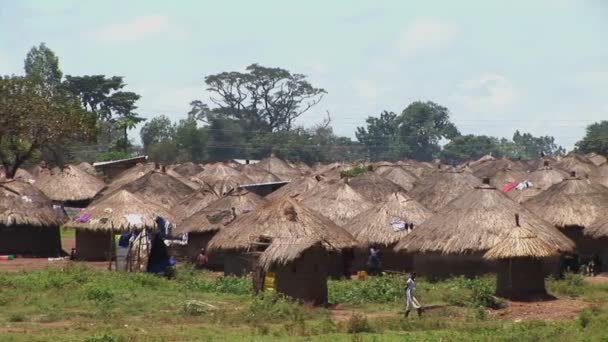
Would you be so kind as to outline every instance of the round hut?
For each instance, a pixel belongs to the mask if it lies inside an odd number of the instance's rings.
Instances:
[[[269,157],[259,161],[256,165],[256,167],[260,168],[277,176],[280,180],[287,181],[293,180],[299,178],[303,173],[299,170],[290,166],[287,162],[281,159],[274,157]]]
[[[94,166],[87,162],[82,162],[75,166],[93,176],[97,177],[97,172],[94,167]]]
[[[300,195],[305,193],[317,186],[323,184],[321,176],[310,177],[312,176],[304,176],[306,177],[301,177],[287,184],[275,191],[264,197],[269,200],[272,200],[284,197],[292,197]]]
[[[608,187],[608,164],[604,164],[598,168],[598,173],[597,177],[594,178],[595,181],[607,187]]]
[[[204,170],[203,166],[199,164],[191,162],[187,162],[185,163],[179,164],[172,167],[171,169],[184,177],[188,178],[193,177],[198,174]]]
[[[141,177],[123,186],[119,189],[128,191],[140,197],[147,202],[152,202],[169,209],[174,207],[184,199],[196,191],[195,190],[176,178],[171,176],[164,172],[156,170],[151,170]]]
[[[594,164],[599,167],[600,166],[606,164],[608,161],[608,160],[606,157],[596,153],[592,152],[593,153],[586,154],[585,157]]]
[[[504,231],[512,227],[514,215],[519,213],[523,227],[531,230],[542,238],[549,242],[561,251],[571,250],[573,243],[554,227],[517,203],[489,184],[489,179],[485,178],[483,184],[476,186],[460,197],[452,201],[403,238],[395,247],[397,251],[414,253],[414,269],[421,274],[444,275],[473,275],[494,271],[494,265],[483,260],[483,254],[498,243]]]
[[[245,176],[249,178],[255,183],[263,183],[278,182],[282,180],[275,175],[255,165],[251,164],[246,164],[239,168],[239,169]]]
[[[213,202],[220,198],[212,188],[208,187],[203,187],[197,190],[193,193],[182,200],[175,206],[171,209],[178,221],[178,222],[186,218],[191,216],[195,213],[201,210]]]
[[[198,212],[207,216],[210,222],[214,224],[218,223],[227,224],[244,214],[251,212],[266,202],[263,198],[256,194],[245,190],[235,190],[212,202]]]
[[[412,190],[418,179],[412,172],[407,171],[400,166],[383,166],[375,169],[375,172],[383,177],[388,180],[402,187],[404,190],[408,191]]]
[[[309,208],[332,220],[335,224],[342,226],[359,213],[372,207],[372,203],[342,180],[332,180],[318,185],[307,192],[297,197],[305,205]]]
[[[560,250],[553,244],[532,231],[521,226],[519,215],[515,215],[513,227],[505,231],[501,240],[484,254],[485,259],[492,260],[497,263],[497,276],[496,295],[513,299],[525,299],[543,297],[547,295],[544,278],[543,261],[559,256]]]
[[[81,216],[75,220],[69,222],[64,226],[76,229],[76,257],[82,260],[99,261],[110,260],[113,256],[115,245],[115,234],[136,230],[156,228],[155,218],[159,216],[175,223],[175,218],[166,208],[151,202],[147,202],[140,197],[125,190],[120,190],[97,201],[84,209]]]
[[[541,193],[553,185],[562,181],[563,179],[568,177],[567,173],[559,169],[553,168],[549,166],[549,161],[544,161],[543,166],[532,172],[526,175],[525,180],[529,181],[532,185],[532,187],[525,188],[521,190],[517,189],[513,189],[507,193],[510,198],[519,203],[522,203]]]
[[[105,183],[100,179],[73,165],[67,165],[62,168],[53,169],[49,175],[39,177],[35,184],[45,195],[53,201],[62,203],[68,206],[83,208],[87,206],[93,198],[105,188]]]
[[[508,167],[504,167],[496,171],[493,175],[489,176],[490,178],[490,184],[498,188],[498,189],[502,189],[506,186],[513,183],[517,182],[521,182],[527,179],[527,176],[525,172],[514,170]]]
[[[593,177],[597,176],[597,166],[585,157],[577,154],[571,153],[565,157],[555,164],[555,167],[559,168],[567,172],[574,172],[578,175],[585,177]]]
[[[0,255],[18,255],[48,257],[55,257],[63,255],[59,228],[66,217],[54,211],[52,202],[38,189],[29,183],[18,180],[2,180],[0,184]]]
[[[349,186],[371,202],[376,203],[383,200],[388,195],[397,192],[405,192],[403,188],[389,180],[373,172],[366,172],[348,180]]]
[[[216,223],[211,223],[209,219],[208,214],[203,211],[199,211],[181,221],[173,231],[173,235],[175,236],[187,234],[187,241],[186,245],[173,248],[175,253],[179,255],[182,258],[191,262],[196,262],[196,258],[201,248],[207,248],[208,242],[223,225],[221,221],[216,221]],[[208,263],[208,267],[221,266],[221,262],[216,261],[217,258],[211,258]]]
[[[522,164],[505,158],[495,160],[486,162],[482,164],[472,167],[469,165],[473,171],[473,175],[479,178],[483,178],[487,177],[492,178],[495,174],[501,170],[505,169],[509,169],[515,171],[524,172],[525,168]]]
[[[255,251],[262,255],[259,271],[273,274],[276,291],[300,300],[317,304],[327,303],[327,279],[330,253],[354,247],[356,243],[350,234],[326,218],[293,199],[285,198],[269,202],[251,214],[242,216],[227,227],[219,231],[209,244],[209,250],[229,252],[236,256]],[[254,278],[264,280],[265,276],[258,276]],[[265,287],[258,282],[257,288]],[[229,267],[228,257],[225,268]]]
[[[426,178],[421,179],[417,185],[408,194],[430,210],[437,211],[453,200],[459,197],[470,190],[474,187],[479,184],[480,180],[468,172],[460,171],[440,171]]]
[[[165,169],[165,173],[170,176],[180,181],[189,187],[195,190],[196,190],[200,189],[203,185],[201,183],[194,180],[188,177],[183,176],[175,171],[171,169]]]
[[[590,226],[605,213],[608,206],[608,188],[585,178],[576,177],[576,173],[572,172],[570,177],[568,177],[561,182],[552,186],[547,190],[525,202],[524,205],[529,209],[558,228],[576,243],[576,252],[585,259],[590,258],[597,254],[605,253],[605,248],[595,240],[584,235],[585,228]]]
[[[415,200],[400,191],[388,195],[375,206],[360,213],[343,226],[346,231],[350,232],[359,243],[360,248],[355,254],[355,268],[363,268],[367,255],[367,247],[372,246],[380,246],[382,253],[382,265],[383,269],[402,271],[412,269],[411,257],[394,253],[393,248],[396,243],[429,218],[433,213]]]
[[[142,177],[157,167],[154,163],[138,163],[138,164],[122,172],[116,176],[108,186],[104,193],[107,194],[111,193],[117,190],[124,185],[132,182]]]

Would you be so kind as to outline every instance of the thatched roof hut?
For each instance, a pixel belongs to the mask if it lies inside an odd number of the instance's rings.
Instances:
[[[92,175],[73,165],[67,165],[60,169],[54,169],[50,175],[41,177],[35,182],[35,186],[45,193],[51,200],[59,202],[79,202],[88,201],[94,198],[106,185],[102,180]]]
[[[412,173],[404,169],[400,166],[389,166],[391,167],[384,166],[376,169],[375,172],[392,182],[400,186],[405,190],[408,191],[412,189],[418,180],[418,178]]]
[[[361,243],[368,245],[378,245],[389,246],[396,243],[410,231],[410,226],[417,227],[431,216],[432,212],[413,199],[401,192],[397,192],[392,194],[387,195],[384,200],[373,207],[360,213],[342,227],[351,233],[355,239]]]
[[[175,217],[165,208],[152,202],[147,202],[140,197],[126,190],[120,190],[99,200],[84,209],[81,218],[88,216],[86,223],[79,219],[66,223],[65,226],[78,229],[96,231],[106,231],[121,232],[130,231],[135,229],[156,228],[155,217],[160,216],[167,219],[172,222],[175,222]]]
[[[191,233],[210,233],[218,231],[223,225],[221,222],[217,222],[213,223],[209,221],[208,215],[204,211],[199,211],[180,222],[173,231],[174,235],[178,234]]]
[[[342,226],[359,213],[374,206],[371,202],[343,181],[339,180],[333,180],[325,183],[320,184],[298,197],[308,208],[314,210],[333,221],[337,225]]]
[[[589,226],[584,230],[584,234],[589,237],[595,239],[608,239],[608,211],[596,219],[593,224]]]
[[[198,174],[204,170],[203,166],[199,164],[191,162],[187,162],[185,163],[179,164],[172,167],[171,169],[184,177],[188,178],[193,177]]]
[[[444,207],[405,237],[397,245],[395,249],[410,252],[448,254],[468,254],[485,252],[496,245],[501,239],[503,233],[513,226],[513,219],[516,213],[521,217],[522,226],[532,231],[561,251],[568,251],[572,249],[573,243],[559,231],[530,211],[511,200],[494,187],[486,183],[476,187]]]
[[[503,158],[492,161],[489,161],[477,166],[470,167],[473,171],[473,175],[480,178],[491,177],[499,171],[505,169],[509,169],[515,171],[519,171],[523,172],[526,168],[522,163]]]
[[[543,166],[527,175],[526,179],[533,183],[533,186],[542,190],[546,190],[553,185],[558,183],[562,181],[568,177],[568,173],[562,170],[551,167],[546,162]]]
[[[273,200],[284,197],[292,197],[303,194],[307,192],[317,186],[323,184],[321,176],[317,176],[313,177],[309,176],[304,176],[306,177],[301,177],[287,184],[275,191],[265,197],[269,200]]]
[[[222,163],[214,163],[216,164],[205,165],[204,170],[194,176],[196,178],[203,180],[208,177],[211,177],[217,179],[224,179],[239,176],[243,174],[236,169]]]
[[[507,185],[516,182],[520,182],[526,180],[528,175],[524,172],[505,167],[498,170],[492,175],[490,177],[491,185],[495,186],[500,189],[504,188]]]
[[[597,176],[597,166],[585,157],[577,154],[571,153],[565,157],[555,164],[555,167],[559,168],[567,172],[574,172],[579,175],[586,177],[592,177]]]
[[[207,176],[199,176],[194,179],[203,186],[207,186],[209,187],[220,196],[221,196],[235,190],[239,189],[241,185],[245,185],[255,183],[252,179],[241,173],[231,176],[224,177],[211,175]]]
[[[171,169],[166,169],[165,172],[168,175],[180,181],[189,187],[196,190],[197,189],[201,188],[203,185],[194,178],[190,177],[186,177],[175,171]]]
[[[367,172],[357,176],[348,180],[348,185],[371,202],[377,202],[382,200],[389,194],[397,192],[404,192],[403,188],[387,179],[373,172]]]
[[[547,190],[525,202],[524,205],[538,215],[554,225],[561,228],[574,227],[588,227],[605,212],[608,205],[608,188],[601,185],[590,180],[577,177],[574,174],[559,183],[552,186]]]
[[[596,153],[591,152],[593,153],[586,154],[585,157],[590,161],[597,166],[600,166],[606,164],[608,161],[608,160],[606,157]]]
[[[263,169],[251,164],[246,164],[239,168],[239,169],[245,176],[249,178],[255,183],[262,183],[277,182],[282,180],[275,175]]]
[[[399,162],[397,164],[407,171],[410,172],[420,179],[424,178],[429,177],[434,173],[442,170],[442,165],[433,166],[425,163],[421,163],[411,160]]]
[[[175,216],[180,221],[188,217],[201,210],[211,203],[219,199],[220,198],[215,191],[208,187],[203,187],[197,190],[193,193],[182,200],[175,206],[171,209]]]
[[[537,296],[546,294],[542,261],[560,255],[560,250],[537,234],[529,229],[520,226],[518,216],[516,216],[514,227],[505,231],[504,237],[493,247],[484,254],[484,258],[496,261],[498,265],[496,295],[511,298]]]
[[[328,219],[295,200],[287,198],[268,202],[250,214],[241,216],[229,226],[219,232],[210,243],[209,248],[219,250],[240,250],[245,251],[258,241],[259,236],[269,240],[280,239],[310,239],[318,242],[327,250],[337,250],[354,247],[357,243],[350,234]]]
[[[461,171],[449,171],[445,172],[438,172],[426,178],[421,179],[417,185],[408,194],[430,210],[437,211],[453,200],[459,197],[470,190],[474,187],[481,181],[470,173]]]
[[[86,162],[82,162],[75,166],[93,176],[97,176],[97,172],[93,166],[92,164]]]
[[[142,177],[150,171],[155,169],[154,163],[138,163],[138,164],[122,172],[116,176],[108,186],[104,193],[111,193],[124,185],[132,182]]]
[[[235,219],[235,214],[237,218],[243,215],[257,210],[260,206],[266,202],[263,198],[254,193],[244,190],[237,190],[229,193],[217,200],[210,203],[198,212],[206,215],[212,223],[220,222],[227,223]]]
[[[275,175],[281,179],[279,180],[289,181],[297,178],[301,176],[302,172],[297,169],[292,167],[285,161],[275,157],[270,157],[260,160],[255,166],[269,172]]]
[[[11,254],[26,254],[40,256],[59,256],[61,252],[61,244],[59,227],[64,221],[65,217],[57,213],[53,208],[52,202],[39,190],[30,184],[19,180],[0,181],[0,254],[4,255]]]
[[[164,207],[164,208],[169,209],[175,206],[185,198],[192,194],[195,190],[185,184],[181,181],[163,172],[154,170],[148,172],[143,176],[129,183],[122,186],[121,188],[139,196],[145,201],[153,202]]]

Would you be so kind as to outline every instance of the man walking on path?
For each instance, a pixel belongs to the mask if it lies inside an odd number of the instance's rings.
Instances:
[[[416,292],[416,273],[412,272],[406,283],[405,289],[406,301],[406,306],[405,317],[408,317],[411,310],[415,309],[420,317],[422,313],[422,307],[417,300],[415,296]]]

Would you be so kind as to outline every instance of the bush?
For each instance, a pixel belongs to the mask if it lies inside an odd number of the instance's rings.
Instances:
[[[343,171],[340,172],[340,177],[343,178],[353,178],[357,176],[365,173],[369,171],[368,168],[362,167],[357,167],[355,168]]]
[[[99,303],[108,302],[112,301],[114,297],[114,292],[110,289],[102,286],[96,285],[89,285],[84,291],[86,299],[94,301]]]
[[[347,332],[353,334],[368,332],[372,332],[372,329],[366,317],[359,313],[354,313],[349,319],[346,324]]]
[[[248,322],[262,321],[267,322],[282,322],[286,320],[295,321],[302,321],[309,316],[308,315],[302,306],[285,296],[274,293],[266,293],[254,297],[252,301],[247,308],[246,313]]]
[[[329,296],[329,302],[336,304],[353,304],[376,303],[392,303],[404,300],[404,291],[405,277],[397,275],[387,275],[380,277],[369,277],[366,281],[336,280],[330,280],[328,284]]]
[[[591,311],[589,310],[585,310],[581,312],[578,317],[578,321],[579,325],[583,328],[585,328],[589,325],[592,320],[593,316]]]
[[[550,277],[548,283],[549,291],[556,295],[560,295],[572,297],[576,297],[580,296],[584,293],[587,288],[587,284],[586,284],[582,275],[574,273],[566,273],[563,279],[557,279]]]
[[[505,301],[494,296],[494,283],[491,279],[486,277],[469,279],[469,278],[460,277],[453,280],[454,285],[444,294],[443,299],[449,304],[459,306],[466,306],[476,308],[480,307],[485,308],[491,308],[496,309],[505,307],[506,303]]]
[[[187,288],[191,290],[195,290],[210,293],[217,293],[241,295],[252,294],[252,283],[251,278],[226,276],[215,279],[210,279],[197,276],[192,276],[186,280]]]
[[[205,303],[198,301],[192,300],[184,303],[182,307],[182,311],[185,315],[194,316],[198,316],[204,314],[208,312],[208,307]]]
[[[118,151],[113,151],[111,152],[107,152],[100,155],[97,159],[98,162],[109,161],[126,159],[131,158],[132,154],[128,152]]]
[[[24,314],[20,313],[13,313],[11,314],[10,314],[7,320],[10,322],[23,322],[26,320],[26,316]]]

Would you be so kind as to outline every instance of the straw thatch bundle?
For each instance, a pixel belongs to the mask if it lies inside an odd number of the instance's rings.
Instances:
[[[431,216],[432,212],[413,199],[402,193],[398,192],[389,195],[380,203],[372,208],[362,212],[350,220],[343,228],[351,233],[356,240],[362,243],[372,245],[392,245],[408,234],[408,229],[402,229],[395,231],[394,225],[401,223],[414,224],[415,227],[421,224]]]
[[[579,175],[588,177],[592,177],[597,176],[597,166],[585,157],[572,153],[563,158],[555,164],[556,167],[561,169],[567,172],[574,172]]]
[[[269,157],[259,161],[256,166],[273,174],[280,178],[281,180],[286,181],[292,180],[297,178],[303,175],[301,171],[292,167],[285,161],[275,157]]]
[[[204,171],[204,169],[202,165],[191,162],[187,162],[185,163],[176,165],[171,169],[174,171],[187,178],[193,177],[203,171]]]
[[[339,180],[334,180],[317,186],[299,197],[304,205],[328,218],[338,225],[342,226],[359,213],[372,207],[372,203],[344,182]]]
[[[501,189],[507,185],[516,182],[520,182],[526,180],[526,173],[524,172],[515,170],[505,167],[497,171],[490,177],[491,185],[495,186],[500,189]]]
[[[17,180],[0,181],[0,225],[7,226],[12,226],[16,225],[25,226],[50,227],[59,227],[63,222],[65,217],[58,215],[53,208],[52,202],[38,189],[33,186],[30,183]]]
[[[293,197],[307,192],[317,186],[324,183],[321,182],[321,177],[319,176],[313,177],[308,176],[304,177],[301,177],[283,186],[265,197],[269,200],[273,200],[284,197]]]
[[[54,169],[49,176],[42,176],[35,182],[35,186],[45,193],[45,195],[54,201],[64,202],[73,201],[85,201],[93,199],[106,185],[102,180],[94,176],[73,165],[67,165],[60,169]]]
[[[198,212],[208,216],[212,222],[217,221],[211,218],[216,216],[218,220],[225,222],[234,219],[233,215],[240,216],[254,211],[267,201],[263,199],[263,198],[256,194],[245,190],[237,190],[231,192],[220,198],[210,203]]]
[[[260,183],[277,182],[282,180],[275,175],[263,169],[256,166],[256,165],[249,164],[241,166],[239,169],[245,176],[249,178],[255,183]]]
[[[354,247],[356,242],[350,234],[326,218],[316,212],[292,199],[284,198],[274,201],[268,202],[251,214],[241,216],[229,226],[219,231],[209,244],[209,249],[236,250],[246,250],[256,243],[260,237],[273,241],[277,238],[279,242],[285,239],[294,239],[307,238],[319,243],[327,250],[337,250]],[[291,252],[286,252],[281,255],[287,256]]]
[[[485,252],[496,245],[504,237],[503,233],[512,227],[515,214],[519,214],[523,227],[529,229],[561,251],[570,251],[573,247],[573,242],[555,228],[518,204],[511,200],[494,187],[486,184],[476,187],[457,199],[448,204],[402,239],[394,249],[410,252],[449,254],[463,254]]]
[[[103,192],[107,194],[114,192],[124,185],[132,182],[147,174],[149,172],[155,169],[154,163],[138,163],[138,164],[122,172],[112,180],[112,181],[108,186],[108,188]]]
[[[195,213],[201,210],[213,202],[220,198],[211,188],[207,187],[203,187],[197,190],[193,193],[179,202],[176,206],[172,208],[172,211],[175,215],[179,221],[191,216]]]
[[[121,188],[139,196],[145,201],[153,202],[166,208],[169,209],[175,206],[185,198],[192,194],[195,190],[185,184],[179,180],[163,172],[154,170],[148,172],[143,176],[130,183],[123,186]]]
[[[506,231],[502,240],[484,254],[484,258],[491,260],[509,259],[518,258],[545,258],[558,256],[560,252],[551,242],[547,241],[540,237],[532,231],[526,228],[520,226],[518,221],[514,226]]]
[[[365,198],[372,202],[377,202],[381,201],[389,194],[397,192],[404,192],[403,188],[387,179],[373,172],[367,172],[348,180],[348,184]]]
[[[286,265],[296,260],[306,251],[316,246],[322,246],[319,240],[313,238],[303,237],[297,237],[295,238],[277,238],[273,239],[271,245],[260,255],[259,264],[264,270],[268,271],[273,267]]]
[[[414,186],[418,179],[414,174],[406,170],[399,166],[393,166],[387,167],[386,166],[375,169],[375,172],[392,182],[400,186],[407,191],[411,190]]]
[[[90,215],[90,219],[84,223],[78,221],[80,220],[71,221],[64,226],[72,228],[99,231],[108,231],[121,232],[135,229],[156,228],[155,216],[160,216],[174,223],[176,218],[166,209],[154,203],[145,201],[140,197],[125,190],[120,190],[112,194],[103,198],[86,208],[81,216]],[[130,223],[128,219],[130,215],[139,215],[142,223],[134,224]]]
[[[93,166],[89,163],[85,162],[82,162],[79,164],[75,166],[91,175],[96,176],[97,176],[97,172]]]
[[[597,166],[600,166],[606,164],[608,161],[608,160],[606,157],[596,153],[593,152],[586,155],[585,156],[587,159]]]
[[[408,194],[429,209],[436,211],[443,207],[451,201],[469,191],[481,181],[470,173],[461,171],[450,171],[448,172],[438,172],[426,178],[421,179],[417,185]]]
[[[608,205],[608,188],[589,180],[572,176],[565,179],[561,182],[552,186],[547,190],[525,202],[524,205],[538,215],[554,225],[558,227],[566,227],[571,226],[588,227],[605,212]]]

